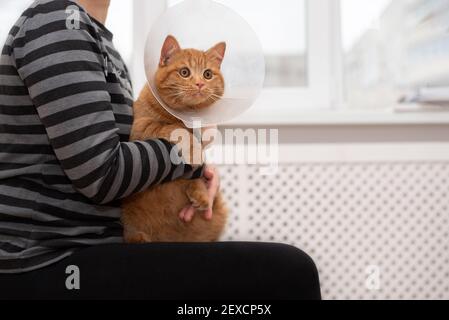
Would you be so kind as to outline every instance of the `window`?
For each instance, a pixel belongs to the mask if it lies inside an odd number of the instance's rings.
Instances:
[[[249,117],[271,117],[270,113],[279,113],[290,114],[299,110],[314,108],[326,109],[331,106],[331,95],[335,93],[332,87],[332,69],[331,60],[332,56],[330,31],[334,22],[331,18],[331,10],[334,6],[332,1],[324,0],[284,0],[280,1],[266,0],[215,0],[231,8],[244,17],[257,33],[265,50],[267,70],[265,89]],[[182,0],[159,0],[151,2],[151,11],[149,6],[141,2],[135,2],[139,7],[134,18],[142,30],[150,30],[152,19],[149,15],[155,18],[169,6],[177,3]],[[144,42],[147,32],[138,32],[135,39],[135,44]],[[144,74],[134,67],[134,74],[140,74],[136,79],[139,84],[144,82]],[[166,5],[161,7],[162,2]]]
[[[133,23],[133,8],[132,1],[111,1],[111,5],[108,16],[107,27],[113,32],[117,48],[121,53],[126,62],[131,63],[133,42],[132,43]],[[2,0],[0,4],[0,43],[3,45],[11,28],[23,12],[34,0]]]
[[[449,0],[443,0],[244,0],[214,0],[230,7],[245,18],[260,37],[266,55],[267,71],[265,87],[261,97],[246,117],[250,119],[273,119],[281,115],[293,121],[301,116],[305,110],[327,110],[343,108],[366,109],[406,108],[411,103],[429,104],[442,103],[449,104]],[[143,66],[143,55],[146,37],[153,23],[167,8],[182,0],[140,0],[126,1],[112,0],[107,25],[115,35],[115,44],[130,68],[137,96],[146,81]],[[0,41],[4,41],[11,26],[31,0],[3,0],[0,4]]]
[[[352,108],[363,108],[374,109],[391,107],[399,109],[415,108],[417,103],[426,105],[449,104],[449,0],[374,0],[362,2],[358,0],[341,0],[342,5],[344,52],[345,90],[348,106]]]
[[[127,65],[131,64],[133,56],[133,36],[132,38],[133,30],[133,1],[122,1],[112,0],[110,6],[106,26],[114,35],[114,44]]]
[[[300,110],[314,108],[328,109],[332,104],[332,98],[335,92],[332,85],[334,79],[331,59],[332,55],[330,31],[333,23],[331,13],[332,4],[339,1],[317,0],[283,0],[279,1],[267,0],[216,0],[232,8],[246,19],[260,37],[266,55],[267,69],[265,88],[262,95],[254,109],[256,116],[271,117],[270,112],[290,114]],[[130,68],[136,96],[146,82],[143,66],[143,54],[146,37],[153,23],[168,7],[180,0],[142,0],[124,1],[112,0],[106,25],[114,34],[115,45]],[[32,0],[3,0],[0,5],[3,28],[11,26],[19,15]],[[7,30],[2,29],[0,35],[6,38]]]
[[[18,19],[23,12],[32,2],[32,0],[2,0],[0,6],[0,45],[2,47],[6,40],[9,32],[13,25]]]
[[[306,63],[307,59],[306,10],[306,0],[285,0],[281,1],[263,0],[216,0],[219,2],[233,9],[246,19],[258,35],[263,46],[266,58],[266,74],[265,87],[303,87],[307,85],[307,67]],[[171,4],[180,1],[170,1]]]

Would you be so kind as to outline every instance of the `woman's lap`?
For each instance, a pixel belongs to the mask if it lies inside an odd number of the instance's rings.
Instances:
[[[162,244],[128,245],[124,244],[98,246],[82,250],[54,265],[35,271],[18,275],[0,275],[0,299],[30,298],[35,299],[196,299],[320,299],[320,292],[318,274],[314,262],[303,252],[291,246],[275,244],[222,242],[224,243]],[[79,283],[79,289],[68,290],[66,281],[70,288]]]

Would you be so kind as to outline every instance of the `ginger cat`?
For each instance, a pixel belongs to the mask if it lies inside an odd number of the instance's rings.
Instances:
[[[122,204],[122,220],[124,227],[124,242],[133,243],[160,242],[206,242],[218,240],[225,226],[227,217],[227,210],[220,193],[216,196],[213,208],[213,218],[209,222],[200,214],[196,214],[191,222],[185,223],[179,217],[180,210],[191,204],[200,211],[208,208],[208,196],[206,184],[203,179],[189,180],[182,179],[160,185],[125,199]],[[226,49],[226,43],[220,43],[205,52],[193,49],[182,49],[176,39],[172,36],[168,36],[162,48],[159,67],[155,76],[157,88],[161,99],[172,108],[183,110],[196,110],[209,107],[216,101],[221,98],[224,92],[224,79],[220,70]],[[163,138],[174,143],[171,139],[172,130],[183,129],[187,130],[182,121],[169,114],[158,102],[147,85],[141,93],[138,100],[134,104],[134,122],[131,134],[131,140],[144,140],[154,138]],[[191,142],[197,141],[191,132]]]

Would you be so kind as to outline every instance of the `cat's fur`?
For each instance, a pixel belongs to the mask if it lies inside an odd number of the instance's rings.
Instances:
[[[179,216],[180,211],[185,207],[192,204],[201,211],[208,208],[208,194],[204,179],[188,180],[181,179],[154,187],[148,190],[124,199],[122,206],[122,220],[124,227],[124,240],[129,243],[162,242],[205,242],[218,240],[224,228],[227,217],[227,210],[221,194],[217,194],[213,207],[213,220],[206,220],[202,214],[197,212],[191,222],[187,223],[182,221]],[[156,76],[156,84],[160,97],[166,104],[175,109],[188,109],[192,110],[209,107],[224,94],[224,81],[220,69],[225,54],[226,44],[222,42],[206,52],[190,49],[181,49],[175,37],[169,36],[165,41],[161,53],[160,63]],[[131,140],[144,140],[154,138],[163,138],[171,141],[172,131],[178,129],[187,129],[181,121],[171,115],[161,106],[153,95],[150,89],[146,85],[134,105],[134,122],[131,134]],[[213,79],[205,79],[206,74],[205,70],[213,71]],[[188,68],[190,72],[189,77],[182,77],[187,74],[183,68]],[[191,142],[198,141],[191,133]]]

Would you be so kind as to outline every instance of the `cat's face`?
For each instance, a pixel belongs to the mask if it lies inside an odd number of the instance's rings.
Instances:
[[[166,104],[172,108],[178,110],[196,110],[209,107],[223,96],[225,84],[221,71],[221,65],[223,61],[226,49],[226,44],[222,42],[205,52],[193,49],[182,49],[176,39],[172,36],[168,36],[163,45],[159,67],[156,76],[156,85],[159,95]]]

